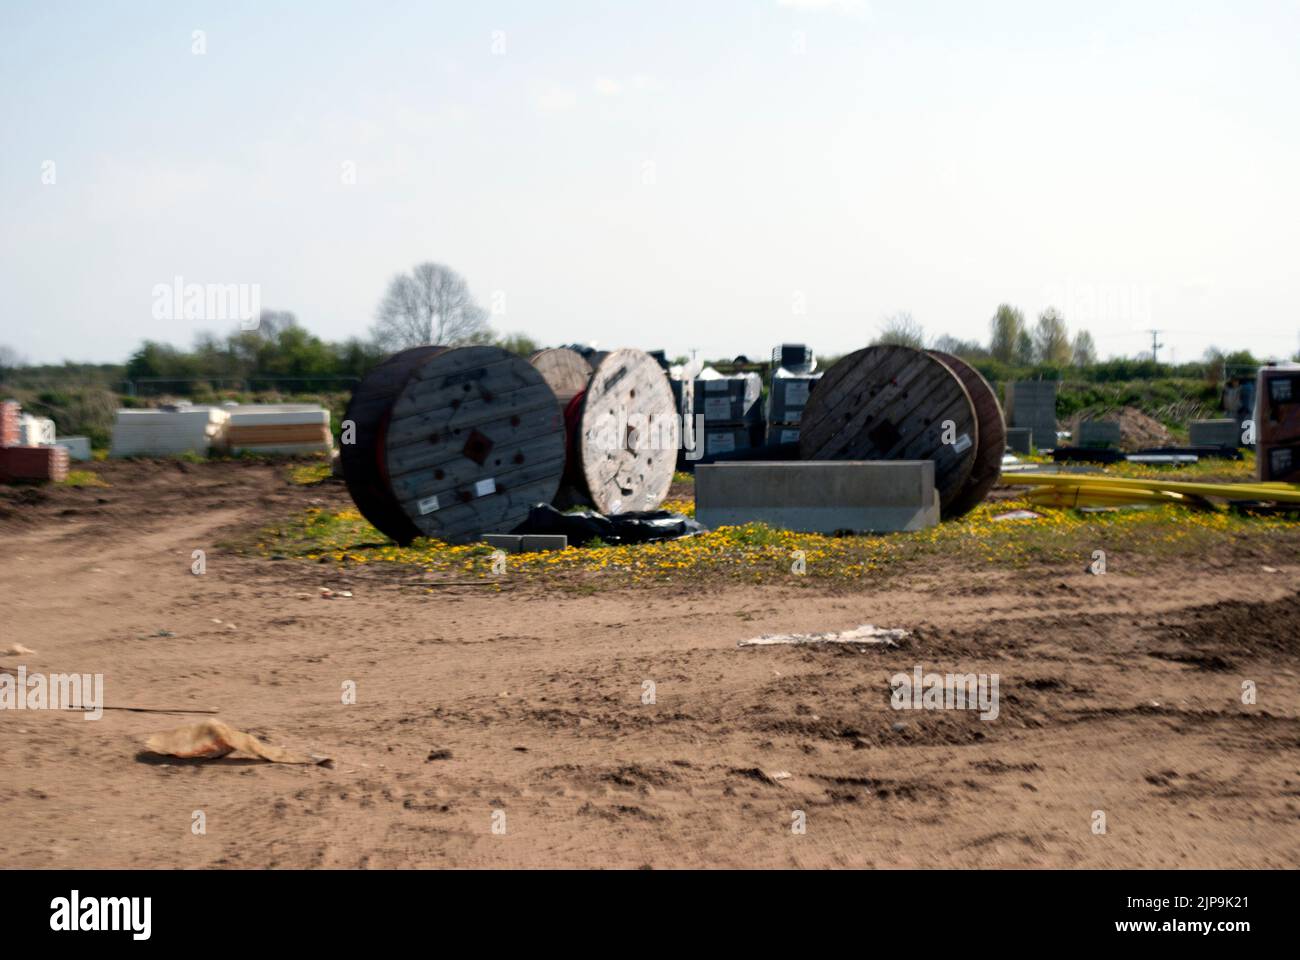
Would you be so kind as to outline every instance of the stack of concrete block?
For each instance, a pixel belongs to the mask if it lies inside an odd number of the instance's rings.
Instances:
[[[1257,470],[1260,481],[1300,482],[1300,365],[1287,363],[1262,368],[1258,371],[1256,397]]]
[[[905,461],[759,461],[720,463],[698,466],[695,473],[696,519],[710,528],[759,522],[781,529],[812,533],[865,532],[881,533],[924,529],[937,525],[940,515],[938,494],[934,486],[934,462],[929,460]]]
[[[1190,445],[1235,448],[1241,446],[1242,430],[1234,419],[1192,420],[1189,425]]]
[[[698,459],[696,447],[694,411],[694,381],[676,376],[669,376],[669,383],[674,399],[675,410],[680,418],[681,428],[681,448],[678,453],[678,469],[685,469],[689,460]]]
[[[710,457],[730,454],[756,446],[762,436],[761,378],[755,373],[726,377],[707,369],[694,383],[693,413],[704,420],[703,457]]]
[[[64,436],[57,439],[56,444],[66,449],[71,460],[82,461],[90,460],[92,456],[92,450],[90,438],[82,436]]]
[[[1115,421],[1091,420],[1078,420],[1075,429],[1074,442],[1076,446],[1085,447],[1119,447],[1121,440],[1121,430],[1119,422]]]
[[[214,444],[222,442],[226,423],[229,416],[225,410],[203,405],[169,410],[153,409],[118,409],[112,437],[110,455],[114,457],[146,456],[169,456],[190,453],[207,456]]]
[[[1005,386],[1005,402],[1004,407],[1007,425],[1011,427],[1026,427],[1030,429],[1034,446],[1040,449],[1054,449],[1057,445],[1056,401],[1058,385],[1056,381],[1037,380],[1008,382]]]

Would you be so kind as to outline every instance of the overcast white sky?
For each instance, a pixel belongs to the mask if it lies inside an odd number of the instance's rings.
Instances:
[[[330,340],[366,334],[388,278],[422,260],[442,261],[464,274],[481,303],[506,308],[493,325],[552,343],[578,340],[718,355],[764,355],[780,340],[806,341],[824,355],[867,344],[887,314],[908,310],[928,331],[984,340],[995,305],[1008,300],[1032,315],[1052,303],[1094,334],[1102,354],[1135,355],[1160,327],[1168,358],[1194,360],[1209,344],[1286,356],[1300,348],[1300,4],[1293,2],[1040,2],[789,0],[413,3],[4,2],[0,9],[0,340],[33,361],[121,361],[146,337],[188,346],[202,329],[224,333],[232,324],[153,319],[153,287],[170,282],[259,284],[263,306],[294,311],[305,326]],[[192,53],[199,29],[207,52]]]

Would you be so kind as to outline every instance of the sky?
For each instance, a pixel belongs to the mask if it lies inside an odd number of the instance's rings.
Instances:
[[[367,336],[388,280],[424,260],[460,271],[500,332],[522,332],[545,344],[587,342],[707,356],[765,356],[780,342],[805,342],[826,356],[869,344],[887,317],[905,310],[931,334],[985,340],[995,307],[1009,301],[1032,319],[1050,305],[1093,335],[1101,355],[1137,356],[1160,330],[1161,360],[1194,361],[1211,345],[1281,357],[1300,351],[1300,2],[749,0],[585,2],[0,2],[0,340],[31,362],[121,362],[147,338],[189,347],[200,332],[229,333],[238,319],[159,308],[160,286],[238,284],[329,340]]]

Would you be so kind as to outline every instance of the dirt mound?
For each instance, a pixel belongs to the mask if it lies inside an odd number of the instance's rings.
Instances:
[[[1132,450],[1169,445],[1172,441],[1171,433],[1163,424],[1134,407],[1126,406],[1093,416],[1092,419],[1119,423],[1121,435],[1120,447],[1125,450]]]

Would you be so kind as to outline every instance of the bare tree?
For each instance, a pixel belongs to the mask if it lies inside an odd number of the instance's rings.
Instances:
[[[426,261],[414,267],[409,274],[399,274],[393,278],[379,306],[373,336],[377,344],[390,351],[426,344],[449,345],[484,342],[489,336],[486,312],[475,302],[463,277],[446,266]]]
[[[1072,346],[1072,364],[1079,367],[1091,365],[1097,363],[1097,354],[1094,339],[1087,330],[1079,330],[1075,335]]]
[[[6,345],[0,345],[0,381],[4,381],[7,377],[8,373],[13,370],[25,365],[24,359],[12,348]]]
[[[907,312],[899,312],[885,319],[881,326],[881,331],[875,342],[877,344],[906,346],[923,350],[925,343],[923,327]]]

